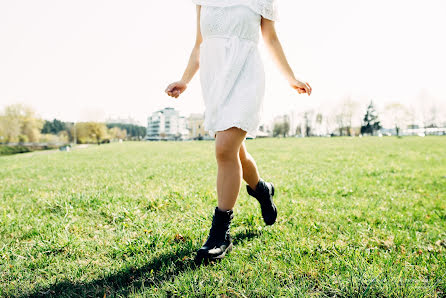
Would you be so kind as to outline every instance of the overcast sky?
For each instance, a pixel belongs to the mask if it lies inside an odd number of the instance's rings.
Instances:
[[[24,103],[32,106],[45,119],[57,118],[68,121],[103,120],[107,117],[132,117],[144,124],[148,115],[167,106],[177,108],[182,115],[204,111],[198,72],[181,98],[174,99],[165,95],[164,90],[168,84],[181,78],[193,45],[195,36],[195,5],[189,0],[144,1],[140,0],[51,0],[0,0],[0,108],[13,103]],[[439,107],[446,102],[446,0],[336,0],[314,0],[310,1],[278,0],[280,20],[275,25],[290,64],[297,75],[310,82],[313,88],[312,96],[298,95],[288,85],[272,62],[261,40],[259,45],[264,61],[267,81],[263,120],[267,121],[275,115],[292,110],[302,111],[309,108],[327,110],[348,95],[364,104],[372,99],[382,108],[388,101],[417,105],[423,100],[436,102]]]

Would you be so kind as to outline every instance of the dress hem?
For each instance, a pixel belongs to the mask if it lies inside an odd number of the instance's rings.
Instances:
[[[248,128],[244,125],[236,123],[231,123],[233,124],[229,124],[222,126],[221,126],[215,129],[208,129],[209,135],[215,139],[216,137],[216,132],[226,130],[232,127],[236,127],[243,130],[247,132],[246,137],[250,136],[248,137],[256,138],[257,133],[257,129],[254,129]]]

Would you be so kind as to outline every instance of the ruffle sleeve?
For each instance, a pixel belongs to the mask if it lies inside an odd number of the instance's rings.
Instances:
[[[262,16],[267,19],[275,21],[278,21],[279,19],[277,0],[192,0],[192,2],[198,5],[203,5],[221,7],[225,7],[239,5],[246,5],[254,11]]]

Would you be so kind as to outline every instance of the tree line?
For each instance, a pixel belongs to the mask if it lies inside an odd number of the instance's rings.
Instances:
[[[337,134],[340,136],[351,136],[355,134],[353,126],[353,117],[357,108],[358,103],[348,98],[342,102],[334,116],[334,121],[337,127]],[[380,120],[373,101],[371,101],[362,120],[362,124],[356,133],[363,135],[375,135],[382,127]],[[307,111],[303,113],[301,125],[296,126],[295,135],[302,135],[308,137],[318,134],[314,131],[315,127],[322,125],[324,117],[323,113],[317,113],[315,116],[313,111]],[[290,123],[289,116],[285,115],[282,121],[276,122],[273,129],[273,136],[276,137],[280,136],[287,137],[290,132]],[[399,105],[394,104],[387,106],[392,108],[392,112],[397,113],[399,109],[404,109]],[[400,129],[400,121],[395,121],[395,127],[398,136]],[[334,135],[333,131],[327,134]]]
[[[312,110],[305,111],[298,116],[298,120],[293,123],[295,126],[291,127],[290,115],[283,115],[280,119],[275,121],[273,128],[273,136],[276,137],[280,136],[285,137],[289,135],[314,136],[318,136],[329,135],[333,136],[374,135],[384,127],[394,130],[395,135],[399,136],[403,128],[416,128],[418,123],[425,128],[433,128],[441,126],[443,121],[435,105],[426,103],[420,101],[422,107],[417,109],[410,108],[397,102],[393,102],[386,105],[379,116],[375,105],[373,101],[369,103],[364,114],[360,118],[359,103],[347,96],[327,114],[323,114]],[[360,123],[359,127],[356,123]],[[353,121],[356,119],[360,121]]]
[[[0,143],[65,143],[74,142],[79,144],[92,143],[103,143],[115,140],[142,140],[146,134],[146,128],[142,126],[116,123],[110,124],[95,122],[80,122],[76,123],[70,122],[66,122],[56,119],[50,121],[39,118],[33,109],[27,106],[20,104],[13,104],[5,107],[0,114]]]

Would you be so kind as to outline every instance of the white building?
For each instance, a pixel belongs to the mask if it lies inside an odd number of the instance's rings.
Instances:
[[[180,116],[178,111],[176,111],[172,108],[169,107],[155,112],[150,116],[148,118],[147,134],[146,139],[149,140],[182,140],[187,138],[189,133],[186,127],[186,119],[184,116]]]

